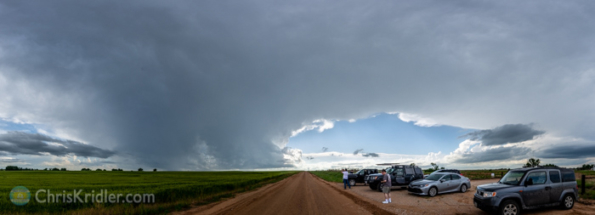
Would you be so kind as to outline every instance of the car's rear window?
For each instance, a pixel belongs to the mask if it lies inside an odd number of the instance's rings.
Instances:
[[[552,183],[560,183],[561,179],[560,181],[560,172],[556,171],[550,171],[549,174],[550,179]]]
[[[567,169],[563,169],[562,171],[561,169],[562,175],[562,181],[565,182],[571,182],[576,181],[574,171]]]

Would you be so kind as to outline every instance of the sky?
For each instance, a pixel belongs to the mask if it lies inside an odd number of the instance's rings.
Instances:
[[[260,1],[225,2],[217,1],[134,1],[68,1],[34,2],[10,1],[0,3],[0,166],[15,165],[31,168],[65,167],[69,169],[92,168],[155,168],[165,170],[223,170],[314,169],[369,166],[381,162],[415,163],[426,168],[432,162],[448,167],[465,169],[521,167],[530,156],[563,166],[574,166],[595,162],[595,86],[593,4],[589,1],[373,1],[306,1],[294,2]]]

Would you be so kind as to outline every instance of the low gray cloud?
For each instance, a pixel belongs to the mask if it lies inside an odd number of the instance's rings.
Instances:
[[[566,145],[562,144],[562,145],[549,148],[543,150],[538,153],[539,157],[544,158],[564,158],[569,159],[584,158],[595,157],[595,145]]]
[[[353,154],[354,155],[360,154],[365,157],[378,157],[380,156],[376,153],[364,153],[364,149],[358,149],[354,151]]]
[[[534,130],[531,125],[519,124],[505,124],[507,125],[500,126],[493,129],[482,130],[469,133],[460,137],[467,137],[471,140],[477,140],[481,141],[483,146],[497,145],[501,145],[509,143],[515,143],[524,141],[531,140],[537,136],[545,133],[544,131]]]
[[[0,161],[0,163],[16,163],[25,162],[24,160],[15,158],[1,158]]]
[[[109,150],[101,149],[97,147],[71,140],[63,140],[50,137],[42,134],[38,134],[15,131],[11,131],[4,134],[0,134],[0,151],[12,154],[37,155],[43,155],[43,153],[48,153],[57,156],[62,156],[72,154],[82,157],[88,157],[107,158],[115,154],[115,152]]]
[[[470,153],[463,154],[458,158],[453,161],[456,163],[472,163],[492,161],[498,161],[518,158],[522,156],[526,156],[531,150],[529,148],[513,146],[514,147],[500,147],[486,150],[486,151]]]
[[[378,157],[380,156],[376,153],[362,153],[362,156],[367,157]]]

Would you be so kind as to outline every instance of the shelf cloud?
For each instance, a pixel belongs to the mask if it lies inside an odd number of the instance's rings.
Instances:
[[[69,140],[62,140],[39,134],[35,134],[15,131],[11,131],[4,134],[0,134],[0,151],[11,154],[42,155],[46,153],[57,156],[64,156],[70,154],[82,157],[87,157],[108,158],[116,153],[112,151],[103,149],[75,141]]]
[[[531,125],[517,124],[506,124],[493,129],[489,129],[472,132],[462,136],[474,141],[481,141],[483,145],[487,146],[494,145],[501,145],[509,143],[516,143],[531,140],[537,136],[546,133],[543,131],[534,130]]]

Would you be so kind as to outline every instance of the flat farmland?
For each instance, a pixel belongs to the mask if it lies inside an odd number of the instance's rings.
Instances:
[[[279,181],[292,175],[297,172],[143,172],[77,171],[0,171],[0,192],[4,194],[0,199],[0,214],[29,213],[61,213],[120,214],[145,214],[166,213],[196,205],[209,203],[225,197],[230,197],[237,193],[253,189],[271,183]],[[48,194],[69,194],[74,195],[77,191],[83,201],[86,194],[98,194],[104,189],[110,194],[153,194],[155,203],[122,203],[125,199],[123,196],[120,203],[76,202],[39,203],[35,199],[48,200]],[[8,195],[15,186],[24,186],[30,191],[31,195],[30,201],[24,206],[18,206],[12,203]],[[45,190],[36,194],[40,189]]]

